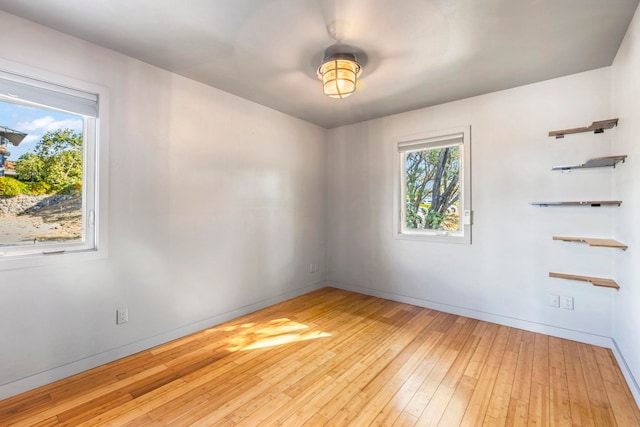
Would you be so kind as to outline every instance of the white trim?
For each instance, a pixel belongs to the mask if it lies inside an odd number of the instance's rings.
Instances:
[[[471,244],[471,231],[472,225],[470,220],[472,211],[471,180],[471,126],[458,126],[458,127],[398,137],[394,138],[392,146],[393,172],[392,182],[393,186],[393,199],[392,203],[393,209],[393,238],[400,239],[447,243]],[[404,217],[405,207],[402,200],[404,192],[403,154],[409,151],[440,148],[460,144],[460,170],[461,194],[459,200],[459,210],[461,230],[455,231],[429,230],[406,230],[404,226]]]
[[[0,400],[5,399],[30,390],[113,361],[185,336],[189,334],[203,330],[289,299],[317,290],[325,286],[324,280],[313,284],[269,298],[265,300],[252,304],[193,323],[168,332],[135,342],[98,354],[63,365],[10,382],[0,385]]]
[[[85,117],[84,135],[92,132],[96,141],[87,141],[84,149],[85,163],[93,163],[92,168],[85,168],[84,173],[91,172],[93,176],[83,176],[83,227],[87,234],[86,243],[78,244],[72,242],[39,246],[34,250],[27,251],[22,246],[8,246],[0,249],[0,270],[27,268],[63,262],[94,260],[108,257],[107,237],[108,233],[108,185],[109,137],[108,133],[109,113],[109,89],[101,86],[10,61],[0,57],[0,76],[8,77],[22,84],[28,81],[33,83],[33,87],[47,91],[60,90],[63,104],[68,97],[78,102],[84,98],[86,102],[96,104],[94,110],[95,116],[88,121]],[[93,228],[88,225],[90,211],[93,211]],[[89,197],[93,203],[87,204]],[[46,255],[47,251],[56,255]],[[87,233],[92,233],[90,239]]]
[[[507,326],[604,347],[611,349],[633,395],[640,407],[640,386],[630,370],[616,342],[611,338],[553,326],[440,303],[332,281],[320,281],[297,290],[292,291],[209,318],[153,337],[136,342],[20,379],[0,385],[0,400],[5,399],[41,386],[150,348],[253,312],[269,306],[322,288],[327,286],[432,309]]]
[[[612,342],[610,337],[592,334],[588,333],[536,322],[501,315],[437,302],[388,292],[371,289],[360,286],[330,281],[325,285],[337,288],[409,304],[485,321],[529,331],[572,340],[594,345],[611,348]]]
[[[464,144],[465,138],[465,132],[460,131],[452,134],[446,134],[443,132],[436,132],[437,136],[431,137],[422,137],[422,135],[412,136],[410,141],[403,138],[400,138],[398,144],[398,152],[418,151],[428,149],[441,148],[454,145]]]
[[[612,346],[610,347],[617,361],[619,366],[635,400],[637,405],[640,407],[640,385],[629,368],[629,367],[618,346],[616,341],[612,337]]]
[[[98,117],[98,95],[78,90],[56,85],[29,77],[17,75],[0,69],[0,99],[10,102],[21,102],[26,105],[46,107],[47,108],[85,116]]]

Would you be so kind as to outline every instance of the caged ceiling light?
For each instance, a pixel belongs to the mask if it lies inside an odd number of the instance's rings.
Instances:
[[[324,59],[317,71],[318,78],[322,81],[324,94],[333,98],[345,98],[351,95],[356,89],[356,83],[362,69],[354,54],[342,52],[332,53],[327,49]]]
[[[325,50],[322,62],[317,71],[317,76],[322,82],[323,90],[324,94],[330,97],[339,99],[348,97],[356,90],[357,80],[361,73],[363,61],[366,62],[366,56],[363,52],[352,46],[341,43],[348,29],[347,22],[338,20],[330,23],[327,27],[327,33],[337,42]]]

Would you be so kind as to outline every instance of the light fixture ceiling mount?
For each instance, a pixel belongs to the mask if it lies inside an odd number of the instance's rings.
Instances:
[[[324,95],[334,98],[345,98],[351,95],[356,89],[357,80],[362,71],[362,64],[359,60],[359,55],[356,48],[342,43],[341,42],[346,26],[344,22],[340,21],[334,21],[327,26],[327,31],[331,37],[335,39],[337,43],[327,48],[324,53],[324,58],[317,70],[317,76],[322,82]]]

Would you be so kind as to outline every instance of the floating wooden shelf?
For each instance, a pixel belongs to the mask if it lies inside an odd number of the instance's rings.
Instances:
[[[617,289],[621,288],[614,280],[610,279],[594,277],[568,274],[562,273],[549,272],[549,277],[559,278],[571,280],[584,281],[592,283],[592,285],[597,286]]]
[[[557,139],[562,138],[567,134],[571,134],[580,133],[586,132],[603,133],[605,129],[610,129],[616,126],[618,122],[618,118],[613,119],[605,120],[593,122],[590,126],[586,127],[575,128],[562,130],[552,131],[549,132],[549,137],[553,136]]]
[[[629,247],[624,244],[613,239],[596,238],[582,237],[573,237],[557,236],[553,236],[553,240],[558,240],[570,242],[580,242],[585,243],[593,247],[604,247],[617,248],[625,250]]]
[[[542,206],[544,207],[549,206],[589,206],[598,207],[604,205],[615,205],[620,206],[623,201],[563,201],[559,202],[530,202],[531,205]]]
[[[552,167],[552,170],[568,170],[584,168],[589,168],[608,167],[610,166],[615,168],[616,164],[620,162],[625,162],[627,155],[618,155],[616,156],[611,156],[595,158],[589,160],[584,163],[578,165],[556,166]]]

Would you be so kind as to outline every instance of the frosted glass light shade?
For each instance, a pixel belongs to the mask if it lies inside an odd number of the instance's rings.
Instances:
[[[356,85],[357,79],[361,71],[361,67],[356,61],[355,56],[348,54],[338,54],[325,59],[323,63],[318,70],[318,78],[322,81],[324,94],[333,98],[345,98],[351,95],[356,89]]]

